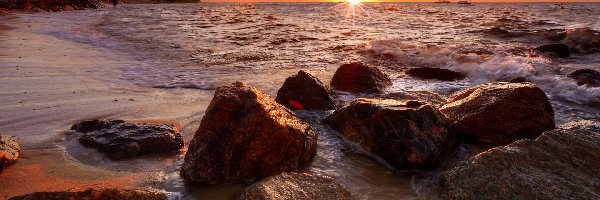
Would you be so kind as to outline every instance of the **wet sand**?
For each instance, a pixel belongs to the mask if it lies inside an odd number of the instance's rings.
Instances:
[[[44,25],[31,23],[14,16],[0,16],[0,133],[13,138],[21,144],[21,156],[16,164],[4,170],[0,177],[0,198],[7,198],[17,195],[41,191],[83,190],[92,187],[107,187],[130,188],[148,185],[156,181],[160,169],[149,168],[128,170],[119,170],[108,167],[85,165],[86,161],[77,159],[87,157],[109,163],[102,158],[86,156],[82,152],[95,151],[78,146],[66,151],[66,146],[74,140],[73,133],[68,131],[71,125],[81,120],[93,118],[112,118],[158,122],[165,122],[181,126],[184,138],[189,141],[198,125],[200,118],[210,99],[211,91],[178,89],[166,90],[139,87],[110,75],[125,65],[136,65],[135,61],[130,60],[109,51],[59,39],[39,33]],[[159,166],[169,166],[174,164],[172,159],[155,159]]]

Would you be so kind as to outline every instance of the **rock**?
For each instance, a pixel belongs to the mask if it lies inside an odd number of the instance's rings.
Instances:
[[[88,189],[88,190],[76,192],[37,192],[20,196],[16,196],[9,199],[12,200],[57,200],[72,199],[95,200],[120,200],[124,199],[135,200],[167,200],[167,194],[153,190],[141,189]]]
[[[570,58],[570,53],[569,48],[567,45],[561,44],[551,44],[549,45],[545,45],[538,47],[534,49],[536,52],[548,55],[555,57],[562,58]]]
[[[389,93],[381,96],[385,99],[405,100],[403,101],[411,100],[415,100],[427,103],[436,107],[438,107],[443,103],[446,101],[445,97],[437,93],[429,91],[400,91],[398,92]]]
[[[336,111],[324,120],[348,140],[358,143],[366,150],[379,156],[396,169],[430,169],[435,167],[451,154],[456,146],[456,136],[453,132],[448,130],[449,122],[440,112],[430,105],[417,101],[400,101],[388,99],[384,100],[378,99],[366,99],[360,98],[355,100],[348,106]]]
[[[240,182],[250,182],[286,171],[293,171],[298,169],[300,165],[312,159],[316,153],[317,135],[309,125],[298,119],[292,111],[274,101],[271,97],[258,89],[239,82],[230,85],[219,87],[216,92],[201,122],[200,126],[190,144],[181,171],[182,177],[189,183],[220,184]]]
[[[20,145],[15,141],[5,136],[0,135],[0,174],[3,170],[3,169],[15,163],[17,160],[19,156],[20,150]]]
[[[476,155],[463,164],[442,174],[441,181],[441,193],[444,199],[578,199],[600,199],[600,153],[600,122],[581,121],[566,124],[554,130],[545,132],[535,140],[523,139],[506,146],[497,147]]]
[[[436,68],[428,67],[422,67],[418,68],[410,68],[406,70],[405,69],[405,74],[409,75],[409,76],[418,78],[423,79],[434,79],[444,81],[453,81],[462,79],[466,78],[466,75],[462,73],[453,71],[452,70]]]
[[[334,179],[330,177],[326,176],[312,175],[304,173],[284,173],[266,178],[249,186],[241,196],[240,200],[255,200],[259,199],[268,200],[278,200],[280,199],[299,200],[303,199],[308,200],[351,200],[355,198]]]
[[[86,120],[73,125],[70,129],[83,133],[79,138],[79,142],[86,147],[93,147],[104,153],[110,158],[115,160],[128,158],[150,153],[160,153],[177,152],[185,146],[182,138],[178,131],[173,127],[166,125],[156,125],[141,123],[130,123],[120,120]]]
[[[521,83],[530,82],[527,78],[523,77],[515,77],[517,78],[513,78],[508,81],[510,83]]]
[[[65,11],[74,11],[75,10],[72,6],[68,5],[65,5],[62,10]]]
[[[287,78],[282,86],[278,91],[276,101],[277,102],[293,110],[331,110],[336,108],[335,95],[331,89],[311,74],[303,71],[299,71],[298,74]]]
[[[517,140],[524,138],[534,139],[542,133],[555,128],[553,109],[544,92],[534,84],[530,83],[520,83],[494,82],[473,87],[455,93],[450,97],[446,103],[441,106],[440,111],[453,121],[453,128],[461,135],[500,145],[508,144]]]
[[[580,69],[568,74],[568,77],[575,79],[578,85],[586,85],[592,87],[600,87],[600,72],[590,69]]]
[[[357,93],[381,93],[388,87],[392,85],[391,79],[387,75],[377,68],[358,62],[353,62],[355,63],[344,64],[339,67],[336,71],[331,81],[331,86],[338,90]]]

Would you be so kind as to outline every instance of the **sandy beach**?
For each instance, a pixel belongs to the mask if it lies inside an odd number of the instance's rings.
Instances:
[[[70,134],[69,129],[72,124],[85,119],[100,118],[108,118],[171,124],[181,127],[184,137],[191,137],[196,128],[201,115],[210,99],[200,98],[210,96],[207,91],[182,89],[164,90],[140,87],[118,79],[106,79],[96,74],[109,73],[123,65],[135,65],[134,61],[110,52],[36,33],[44,24],[29,23],[15,16],[2,16],[0,28],[0,119],[1,133],[18,141],[22,147],[20,160],[0,175],[0,199],[28,193],[42,191],[55,191],[82,190],[87,188],[106,187],[129,188],[147,184],[158,177],[155,173],[157,169],[147,169],[143,171],[119,171],[86,165],[75,159],[80,149],[74,149],[71,154],[66,151],[66,141]]]

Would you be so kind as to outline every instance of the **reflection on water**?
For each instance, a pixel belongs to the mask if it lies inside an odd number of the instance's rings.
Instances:
[[[420,3],[365,3],[365,13],[347,16],[345,4],[327,3],[262,3],[258,4],[203,3],[199,4],[128,5],[102,10],[26,15],[25,19],[48,24],[45,34],[123,53],[142,64],[134,66],[122,66],[122,71],[104,73],[97,76],[116,77],[143,86],[168,89],[183,88],[213,90],[218,86],[241,80],[258,87],[274,96],[284,79],[302,69],[313,73],[326,83],[341,63],[358,60],[382,67],[392,78],[395,85],[387,92],[429,91],[447,95],[452,92],[476,84],[519,77],[525,77],[540,86],[550,98],[559,124],[578,119],[600,119],[600,89],[578,86],[565,75],[579,68],[600,68],[600,50],[586,44],[600,44],[600,4],[576,3],[559,6],[542,3],[520,4],[476,4],[469,6]],[[298,112],[300,117],[310,123],[319,134],[318,153],[306,171],[334,177],[352,192],[365,199],[398,199],[436,196],[429,187],[437,172],[396,172],[367,156],[355,153],[361,149],[348,145],[331,129],[320,121],[328,113]],[[184,198],[232,198],[243,189],[243,185],[209,187],[197,185],[187,189],[178,175],[182,157],[116,163],[97,156],[94,151],[82,150],[74,144],[68,144],[72,157],[82,163],[112,169],[159,170],[161,181],[153,186],[173,192],[181,192]],[[451,82],[425,81],[404,77],[401,69],[421,66],[447,68],[469,74],[466,80]],[[576,46],[578,52],[572,59],[558,60],[529,56],[529,48],[560,41]],[[356,96],[343,94],[343,98],[348,100]],[[189,139],[193,131],[184,132]]]

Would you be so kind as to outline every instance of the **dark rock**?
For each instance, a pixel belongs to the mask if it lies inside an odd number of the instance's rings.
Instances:
[[[244,200],[255,200],[259,199],[268,200],[278,200],[282,199],[299,200],[351,200],[355,198],[334,179],[326,176],[312,175],[304,173],[295,173],[284,173],[266,178],[248,187],[239,199]]]
[[[167,200],[167,194],[153,190],[141,189],[88,189],[88,190],[76,192],[38,192],[10,198],[10,200],[62,200],[71,199],[94,200],[162,200]]]
[[[538,47],[534,49],[536,52],[548,55],[555,57],[562,58],[570,58],[570,53],[569,48],[567,45],[561,44],[551,44],[549,45],[545,45]]]
[[[518,77],[511,79],[507,82],[512,83],[521,83],[530,82],[529,80],[523,77]]]
[[[364,149],[381,157],[396,169],[430,169],[435,167],[451,154],[456,146],[456,138],[454,133],[448,130],[449,122],[437,109],[425,103],[417,101],[407,101],[368,99],[355,99],[349,106],[336,111],[324,120],[346,138],[361,145]]]
[[[517,140],[524,138],[534,139],[543,132],[549,130],[554,129],[555,126],[553,109],[544,92],[534,84],[530,83],[518,83],[494,82],[473,87],[454,93],[440,109],[449,119],[453,121],[453,128],[461,135],[500,145],[508,144]]]
[[[20,150],[20,145],[15,141],[7,137],[0,135],[0,174],[3,170],[3,169],[15,163],[17,160],[19,156]]]
[[[236,82],[231,85],[219,87],[216,92],[206,112],[185,156],[185,160],[180,173],[186,181],[194,183],[221,184],[245,181],[249,182],[286,171],[293,171],[298,169],[300,165],[312,159],[316,153],[317,136],[310,126],[298,119],[292,111],[274,101],[270,96],[255,88],[242,83]]]
[[[76,124],[71,127],[72,130],[83,133],[79,138],[80,143],[87,147],[93,147],[104,153],[111,159],[121,159],[133,157],[149,153],[159,153],[176,152],[183,148],[184,144],[181,136],[175,128],[167,125],[156,125],[141,123],[130,123],[120,120],[87,120]]]
[[[291,109],[296,110],[331,110],[336,108],[335,95],[331,89],[323,84],[322,82],[312,75],[303,71],[299,71],[298,74],[287,78],[282,86],[278,91],[276,101],[281,104],[286,106]]]
[[[535,140],[523,139],[506,146],[497,147],[476,155],[463,164],[442,174],[441,183],[441,192],[443,199],[559,199],[600,199],[600,153],[600,123],[589,121],[581,121],[566,124],[554,130],[545,132]]]
[[[415,100],[423,102],[425,102],[436,107],[438,107],[447,100],[446,99],[446,98],[440,94],[429,91],[398,91],[400,92],[387,93],[389,94],[382,95],[382,98],[386,99],[405,100],[403,101],[410,100]]]
[[[409,75],[409,76],[418,78],[423,79],[434,79],[444,81],[453,81],[462,79],[466,78],[466,75],[462,73],[453,71],[452,70],[436,68],[428,67],[422,67],[418,68],[410,68],[406,70],[405,69],[405,74]]]
[[[586,85],[592,87],[600,87],[600,72],[590,69],[581,69],[573,72],[568,75],[568,77],[575,79],[578,85]]]
[[[331,81],[331,86],[338,90],[350,92],[361,93],[381,93],[388,87],[392,85],[391,79],[384,73],[380,69],[358,62],[353,63],[344,64],[339,67],[336,71]]]

